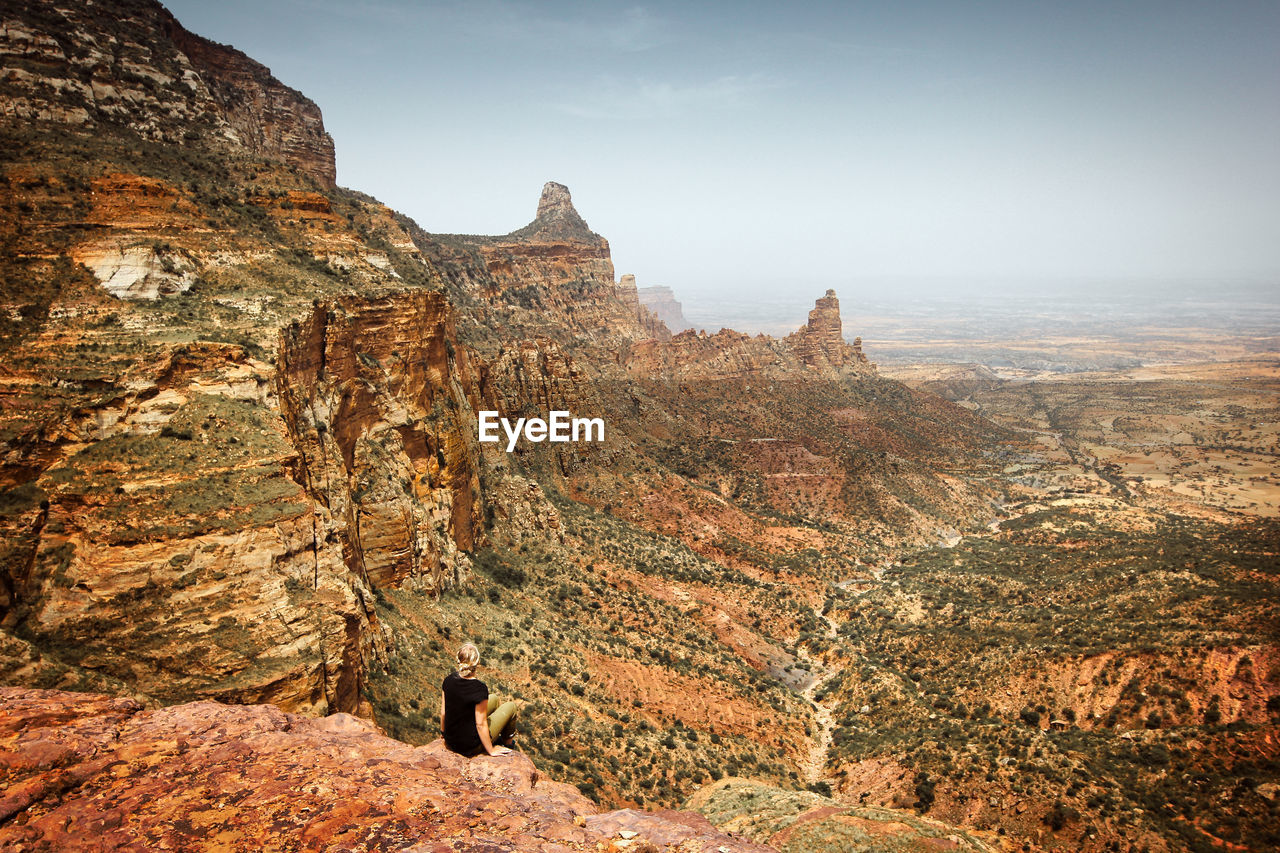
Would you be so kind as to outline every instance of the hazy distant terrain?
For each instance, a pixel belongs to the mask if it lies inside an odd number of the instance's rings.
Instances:
[[[1093,286],[1082,289],[1033,292],[981,291],[973,287],[901,289],[886,285],[873,295],[866,295],[866,285],[840,286],[847,337],[861,336],[869,358],[884,366],[919,362],[980,363],[992,368],[1062,372],[1124,368],[1163,363],[1231,359],[1280,349],[1280,288],[1252,285],[1208,283],[1117,284],[1113,287]],[[768,300],[707,304],[686,298],[686,315],[694,325],[712,332],[724,326],[750,332],[781,333],[802,323],[807,306],[802,298],[783,292]]]

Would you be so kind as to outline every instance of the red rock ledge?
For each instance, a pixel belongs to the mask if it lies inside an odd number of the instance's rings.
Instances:
[[[604,813],[571,786],[545,779],[525,756],[466,759],[446,751],[440,741],[417,748],[381,735],[369,722],[342,713],[319,719],[289,715],[272,706],[229,706],[207,701],[148,711],[133,700],[58,691],[0,688],[0,849],[78,851],[396,851],[496,853],[507,851],[669,851],[675,853],[759,853],[773,849],[722,834],[701,816],[683,812],[650,813],[627,810]]]

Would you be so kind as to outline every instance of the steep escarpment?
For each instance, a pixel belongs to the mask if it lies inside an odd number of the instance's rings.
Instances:
[[[479,487],[476,410],[481,407],[481,389],[453,332],[452,312],[443,294],[418,291],[372,301],[351,296],[316,305],[312,315],[284,330],[278,372],[282,414],[299,455],[295,475],[319,507],[341,524],[344,557],[349,568],[373,586],[397,585],[412,578],[420,589],[437,592],[461,572],[458,553],[472,549],[481,535],[482,498]]]
[[[190,33],[157,3],[128,0],[105,6],[87,3],[55,2],[30,5],[19,16],[6,12],[0,24],[0,57],[5,65],[0,80],[5,116],[32,124],[32,129],[54,129],[89,134],[107,130],[124,130],[148,140],[173,144],[221,145],[256,157],[277,160],[309,176],[323,186],[333,187],[336,174],[333,145],[316,104],[272,77],[267,68],[236,50]]]
[[[710,335],[703,331],[685,330],[667,340],[656,339],[639,341],[633,348],[627,366],[633,377],[659,377],[670,380],[697,379],[721,379],[751,376],[782,379],[804,377],[826,379],[874,375],[875,369],[862,352],[860,337],[851,345],[845,342],[839,300],[833,290],[828,290],[825,296],[818,299],[806,325],[789,336],[780,339],[761,334],[753,336],[726,329]]]
[[[692,324],[684,317],[682,304],[677,300],[671,288],[663,286],[648,286],[637,289],[637,301],[667,326],[672,332],[677,333],[693,328]]]

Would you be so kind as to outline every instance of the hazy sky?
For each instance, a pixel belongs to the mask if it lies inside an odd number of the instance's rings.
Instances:
[[[171,0],[166,4],[189,29],[243,50],[319,103],[337,146],[339,183],[374,195],[434,232],[505,233],[529,222],[545,180],[566,183],[587,223],[610,240],[618,273],[634,272],[642,284],[666,284],[693,302],[798,288],[805,293],[889,279],[910,290],[921,279],[1041,283],[1089,278],[1270,278],[1280,282],[1280,2],[973,2],[657,3],[380,0]]]

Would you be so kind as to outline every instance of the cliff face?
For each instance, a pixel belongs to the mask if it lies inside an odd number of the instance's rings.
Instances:
[[[663,286],[650,286],[638,289],[638,302],[646,308],[672,332],[677,333],[694,328],[692,324],[684,317],[681,303],[677,300],[671,288]]]
[[[104,6],[68,2],[32,3],[20,17],[6,15],[0,26],[0,88],[5,116],[42,125],[61,125],[88,134],[103,126],[126,129],[150,140],[175,144],[216,142],[258,157],[279,160],[314,178],[321,186],[333,187],[336,175],[333,142],[324,128],[319,109],[313,102],[276,80],[264,66],[240,52],[187,32],[162,6],[141,0],[127,0]]]
[[[374,301],[348,297],[317,305],[311,316],[284,330],[278,375],[282,414],[299,455],[294,474],[320,508],[329,514],[341,535],[346,566],[373,586],[397,586],[411,578],[417,588],[437,593],[460,572],[458,552],[473,549],[480,534],[481,502],[478,477],[475,410],[481,407],[480,393],[465,354],[457,344],[450,307],[441,293],[413,292]]]
[[[60,435],[43,435],[45,451],[32,460],[42,471],[7,496],[3,580],[4,676],[20,682],[120,689],[158,702],[209,695],[229,701],[270,701],[297,711],[358,710],[369,624],[360,589],[349,577],[341,549],[325,536],[330,524],[291,475],[298,456],[275,409],[270,368],[234,347],[187,346],[132,376],[126,386],[104,383],[105,401],[59,423]]]
[[[482,518],[474,410],[481,404],[479,385],[453,331],[452,312],[442,294],[419,291],[370,300],[351,297],[322,303],[282,332],[277,368],[246,357],[235,347],[182,347],[145,374],[138,372],[114,402],[89,409],[50,443],[42,474],[27,480],[26,508],[9,518],[12,548],[4,566],[3,625],[13,645],[5,673],[18,680],[86,686],[127,685],[129,692],[162,702],[203,695],[230,701],[270,701],[295,711],[369,711],[360,694],[367,662],[382,642],[369,597],[374,588],[405,585],[434,594],[465,576]]]

